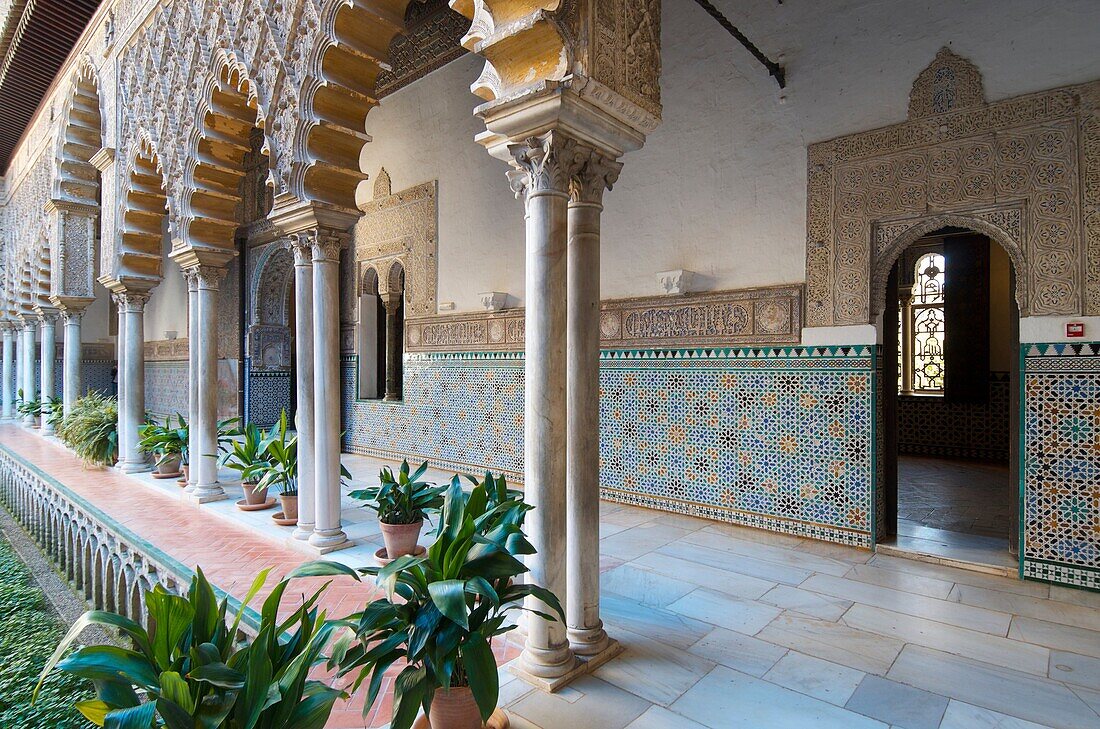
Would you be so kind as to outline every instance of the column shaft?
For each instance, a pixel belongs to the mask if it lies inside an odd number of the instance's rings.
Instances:
[[[294,255],[295,297],[295,350],[296,408],[294,424],[298,438],[298,522],[293,536],[300,540],[307,540],[312,536],[316,523],[316,484],[314,448],[314,385],[313,290],[312,248],[304,237],[295,237],[291,247]]]
[[[198,270],[197,299],[198,335],[198,424],[197,453],[192,454],[191,465],[196,481],[191,495],[201,500],[215,500],[224,497],[224,491],[218,483],[217,464],[218,431],[217,404],[217,350],[218,336],[217,293],[220,280],[226,274],[226,269],[201,266]]]
[[[11,419],[14,413],[13,406],[14,395],[13,390],[14,346],[12,329],[6,325],[2,331],[3,340],[2,361],[2,390],[0,390],[0,414],[5,419]]]
[[[24,363],[23,346],[23,339],[21,325],[12,328],[12,339],[13,343],[15,376],[12,385],[12,418],[18,419],[18,413],[15,407],[15,402],[24,385],[23,372]]]
[[[566,576],[566,492],[565,488],[566,370],[566,277],[567,195],[560,187],[556,189],[544,183],[528,191],[526,209],[525,418],[525,496],[535,508],[527,516],[527,530],[537,553],[526,558],[531,580],[555,593],[564,604],[568,603]],[[576,664],[567,639],[565,626],[559,621],[528,620],[528,632],[522,658],[524,669],[537,676],[551,678],[566,674]],[[545,612],[542,602],[530,599],[531,607]]]
[[[339,365],[339,253],[341,241],[339,237],[317,232],[313,241],[313,319],[314,341],[314,461],[316,489],[315,512],[315,528],[309,540],[311,544],[323,549],[337,548],[348,541],[341,527],[340,439],[341,425],[341,387]]]
[[[119,294],[113,294],[112,297],[116,304],[118,312],[116,352],[116,394],[118,402],[118,420],[117,425],[118,447],[118,464],[121,469],[123,465],[123,457],[124,453],[122,445],[126,440],[126,420],[123,416],[126,405],[126,382],[124,378],[126,354],[126,316],[124,308],[124,297]]]
[[[572,201],[568,209],[568,357],[567,400],[568,586],[567,621],[570,644],[577,655],[596,655],[609,645],[599,612],[600,567],[599,480],[599,363],[600,341],[600,215],[603,207],[598,203]]]
[[[45,409],[55,393],[56,328],[56,313],[42,314],[41,335],[41,377],[40,396],[43,408],[42,427],[44,435],[49,435],[53,433],[53,429],[48,422]]]
[[[189,360],[188,377],[189,381],[188,420],[188,480],[185,490],[189,493],[194,491],[197,481],[198,469],[196,465],[199,459],[200,450],[198,424],[200,420],[199,381],[199,342],[200,338],[198,284],[198,275],[193,271],[189,270],[184,272],[188,288],[188,350]]]
[[[25,400],[35,400],[38,390],[38,384],[35,377],[36,325],[28,320],[24,323],[23,336],[23,379],[21,386]],[[32,425],[34,421],[33,416],[26,415],[23,421],[24,425]]]
[[[392,298],[388,299],[384,302],[386,314],[386,353],[385,392],[384,399],[388,401],[395,401],[400,400],[401,396],[398,385],[398,374],[402,364],[399,360],[399,339],[400,335],[398,318],[400,302],[403,293],[391,294]]]
[[[120,310],[124,312],[124,363],[119,382],[124,382],[125,397],[119,408],[120,427],[125,422],[124,436],[120,437],[121,462],[123,471],[128,473],[149,470],[145,455],[139,448],[139,429],[145,420],[144,345],[144,306],[148,299],[148,294],[127,294],[121,297],[123,304]]]
[[[63,393],[63,411],[66,416],[70,413],[74,404],[83,394],[81,326],[83,311],[67,310],[64,314]]]

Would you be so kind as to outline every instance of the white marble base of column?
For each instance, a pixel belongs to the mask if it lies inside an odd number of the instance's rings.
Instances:
[[[610,640],[600,620],[597,625],[589,628],[567,628],[567,634],[572,651],[580,657],[597,655],[604,651]]]
[[[341,529],[322,530],[315,528],[308,537],[308,544],[315,549],[321,554],[325,554],[352,547],[355,543],[348,539],[346,533]]]
[[[187,500],[192,503],[201,504],[225,500],[231,498],[224,491],[220,485],[215,484],[210,487],[203,488],[196,485],[189,485],[185,490]]]
[[[565,687],[580,676],[591,673],[621,654],[625,650],[625,646],[613,639],[607,639],[603,648],[599,653],[592,655],[577,655],[572,658],[573,664],[566,672],[560,675],[548,677],[532,673],[522,657],[508,665],[508,669],[513,675],[547,693],[554,693]],[[541,669],[545,667],[540,664],[536,667]]]
[[[129,474],[148,472],[153,470],[153,465],[146,461],[119,461],[118,468],[122,473]]]

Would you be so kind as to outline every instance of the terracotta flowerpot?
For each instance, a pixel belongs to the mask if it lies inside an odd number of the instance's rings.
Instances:
[[[448,690],[437,690],[432,701],[429,717],[431,729],[483,729],[484,725],[470,687],[453,687]]]
[[[253,482],[242,482],[242,486],[244,493],[245,500],[248,505],[257,505],[265,503],[267,496],[267,488],[256,490],[257,483]],[[297,497],[291,497],[295,499],[294,514],[296,518],[297,510]]]
[[[157,467],[157,472],[162,475],[175,474],[179,473],[182,461],[182,456],[178,454],[163,458]]]
[[[413,554],[416,549],[420,533],[423,526],[423,519],[411,524],[389,524],[379,521],[388,558],[392,560],[402,556]]]
[[[178,482],[180,485],[185,486],[189,483],[189,465],[184,463],[181,467],[181,471],[182,475]]]
[[[298,516],[298,495],[291,495],[281,494],[280,497],[283,509],[283,517],[288,520],[292,519],[296,520]]]

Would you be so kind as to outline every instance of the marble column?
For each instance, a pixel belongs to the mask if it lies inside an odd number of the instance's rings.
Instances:
[[[13,391],[12,397],[13,401],[12,414],[13,419],[19,419],[18,411],[16,409],[16,402],[20,396],[20,392],[24,386],[24,360],[23,349],[22,320],[12,324],[12,334],[14,354],[14,360],[15,376],[13,384]]]
[[[124,343],[123,361],[120,371],[119,384],[125,383],[122,389],[124,394],[119,407],[120,441],[120,467],[123,472],[130,473],[150,470],[145,454],[139,448],[139,429],[145,420],[144,345],[144,307],[150,297],[148,293],[126,292],[119,295],[120,313],[124,321],[124,327],[119,329]]]
[[[194,269],[186,269],[183,274],[187,283],[188,295],[188,347],[189,363],[188,376],[189,380],[188,423],[188,479],[185,491],[189,493],[194,492],[197,481],[198,468],[193,464],[197,463],[200,452],[198,423],[200,419],[200,407],[198,382],[199,362],[199,348],[200,330],[198,312],[199,308],[198,275]]]
[[[203,502],[224,499],[226,495],[217,480],[218,420],[217,416],[218,388],[217,364],[218,360],[218,330],[217,293],[221,282],[227,272],[227,268],[201,265],[193,269],[197,274],[197,310],[191,313],[198,318],[197,377],[191,377],[192,387],[198,386],[198,422],[193,425],[199,433],[196,442],[197,451],[191,454],[191,469],[195,476],[195,484],[190,493],[191,497]]]
[[[525,200],[526,220],[525,399],[525,497],[535,508],[527,515],[526,528],[536,552],[525,559],[531,581],[552,591],[564,604],[568,604],[566,569],[566,353],[567,208],[572,140],[552,132],[509,147],[518,169],[511,176],[512,185]],[[525,646],[521,656],[521,668],[535,676],[551,680],[569,673],[577,664],[561,621],[529,620]],[[544,612],[548,609],[541,601],[528,597],[528,607]]]
[[[116,358],[116,393],[119,414],[117,426],[118,446],[118,466],[120,470],[124,464],[122,444],[127,441],[126,428],[126,420],[122,415],[126,406],[126,382],[124,377],[126,354],[126,317],[123,294],[115,292],[110,295],[116,306],[118,318],[117,327]]]
[[[62,311],[64,345],[63,358],[63,411],[66,416],[70,413],[74,404],[83,394],[82,361],[82,345],[81,328],[84,309],[67,306]]]
[[[599,654],[610,645],[600,617],[599,426],[600,287],[600,223],[603,191],[617,179],[621,165],[592,150],[571,183],[571,199],[568,205],[567,390],[568,601],[566,606],[569,643],[575,653],[584,656]]]
[[[34,400],[37,394],[38,384],[35,379],[35,365],[36,335],[37,327],[33,320],[25,319],[23,328],[22,355],[23,367],[21,388],[24,400]],[[35,420],[33,416],[28,415],[23,418],[23,425],[31,426]]]
[[[298,485],[299,491],[298,508],[299,512],[297,525],[293,535],[298,540],[310,540],[316,525],[316,480],[314,462],[314,389],[313,284],[312,248],[310,235],[293,235],[290,246],[294,256],[295,344],[296,407],[294,425],[298,438]]]
[[[43,406],[42,427],[43,435],[53,435],[53,428],[49,423],[45,410],[55,393],[56,330],[58,316],[55,309],[40,309],[41,335],[40,398]]]
[[[311,231],[313,260],[314,409],[315,528],[308,542],[323,551],[329,551],[343,547],[349,541],[341,526],[341,485],[340,481],[341,421],[340,336],[339,255],[348,234],[323,229]]]
[[[385,329],[386,353],[385,389],[384,400],[389,401],[397,401],[401,399],[398,374],[403,364],[399,359],[400,330],[399,313],[403,292],[391,292],[382,296],[382,300],[386,313]]]
[[[3,348],[2,353],[2,390],[0,390],[0,416],[6,420],[14,417],[14,385],[13,380],[14,358],[14,341],[13,328],[6,322],[2,327]]]

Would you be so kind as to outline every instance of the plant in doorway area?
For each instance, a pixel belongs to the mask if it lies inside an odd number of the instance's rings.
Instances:
[[[85,463],[96,466],[110,466],[118,459],[118,404],[115,398],[106,396],[96,391],[92,391],[74,403],[69,416],[65,417],[57,431],[58,437],[76,453]]]
[[[159,585],[145,593],[148,627],[113,612],[91,611],[78,619],[45,666],[34,695],[54,668],[94,682],[97,698],[76,702],[76,709],[95,726],[145,729],[149,727],[224,729],[322,729],[342,692],[308,676],[314,666],[320,663],[335,626],[316,607],[328,584],[316,590],[289,616],[279,618],[280,602],[292,578],[355,574],[350,568],[331,563],[316,562],[302,565],[277,584],[261,607],[255,640],[240,640],[239,626],[246,606],[265,585],[269,570],[262,571],[254,581],[232,623],[227,622],[228,598],[218,599],[201,569],[197,570],[186,596],[173,595]],[[130,644],[128,648],[111,645],[84,645],[66,657],[66,652],[89,624],[115,630]]]
[[[188,426],[182,415],[178,413],[174,416],[168,416],[162,426],[152,419],[139,429],[139,447],[143,452],[151,454],[156,458],[155,464],[158,476],[166,478],[180,476],[181,466],[188,448],[189,435]]]
[[[419,537],[425,520],[443,506],[447,486],[438,486],[420,479],[429,467],[426,461],[414,472],[410,472],[410,464],[405,459],[396,475],[388,466],[381,470],[379,485],[350,492],[350,497],[364,502],[363,506],[377,513],[385,545],[385,558],[390,560],[413,553],[417,550]]]
[[[17,393],[16,408],[18,414],[24,418],[28,417],[32,418],[32,427],[36,428],[40,427],[40,418],[42,414],[43,404],[37,393],[32,397],[25,397],[23,389],[19,389]]]
[[[565,621],[557,596],[537,584],[514,584],[514,578],[528,571],[516,557],[535,553],[519,524],[530,507],[518,498],[491,503],[489,493],[497,484],[482,482],[465,494],[457,476],[447,489],[436,541],[423,556],[405,555],[384,566],[361,569],[362,574],[375,576],[387,595],[367,605],[363,611],[338,622],[347,629],[334,643],[329,668],[337,668],[338,676],[355,675],[354,688],[367,684],[366,708],[376,701],[384,676],[398,660],[404,664],[394,681],[392,729],[409,729],[422,706],[433,729],[466,729],[483,726],[496,712],[499,690],[496,660],[491,649],[493,639],[515,628],[509,612],[525,609],[523,602],[528,596],[538,599],[546,609],[531,610],[538,619]]]
[[[267,498],[267,488],[257,488],[259,482],[270,464],[268,453],[268,440],[263,430],[253,423],[248,423],[241,431],[241,438],[228,441],[223,447],[222,455],[219,461],[220,465],[240,473],[244,492],[245,506],[265,505]]]
[[[280,420],[270,429],[264,442],[260,458],[248,469],[242,472],[242,477],[256,482],[255,490],[265,492],[272,489],[278,494],[283,507],[282,518],[288,525],[296,523],[298,512],[298,479],[297,434],[288,436],[288,414],[283,410],[280,415]]]

